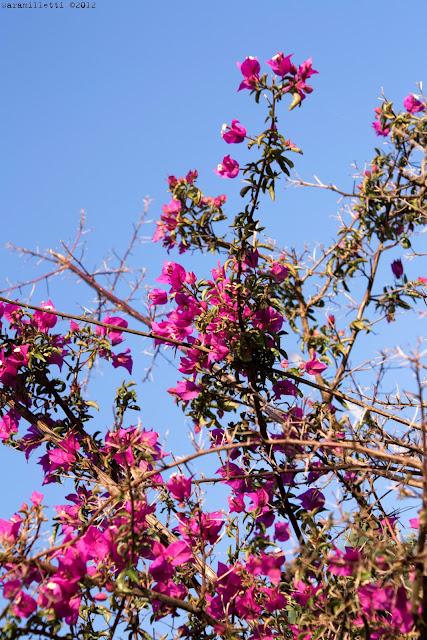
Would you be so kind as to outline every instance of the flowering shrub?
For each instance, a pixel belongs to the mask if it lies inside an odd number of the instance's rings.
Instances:
[[[265,193],[274,200],[279,181],[288,178],[299,148],[279,132],[280,103],[286,101],[290,110],[301,106],[313,89],[307,82],[316,73],[310,59],[297,65],[281,51],[268,60],[269,74],[253,56],[238,64],[242,77],[238,90],[248,90],[257,104],[265,95],[267,108],[266,130],[252,135],[236,118],[220,132],[225,144],[245,144],[259,157],[244,164],[226,154],[215,170],[220,177],[243,180],[240,192],[242,207],[224,230],[226,195],[206,196],[198,185],[198,171],[167,179],[171,198],[164,206],[153,238],[169,250],[216,252],[218,265],[204,278],[171,259],[165,262],[155,288],[149,290],[147,317],[110,287],[81,267],[70,250],[68,258],[52,250],[48,255],[61,271],[69,269],[115,310],[99,319],[58,310],[50,300],[37,305],[1,298],[0,398],[1,402],[0,440],[40,464],[45,484],[73,481],[74,488],[50,516],[42,494],[34,491],[13,515],[0,520],[0,581],[3,599],[2,638],[158,638],[167,623],[171,629],[163,638],[384,640],[427,637],[426,537],[427,529],[427,446],[422,353],[398,354],[414,373],[415,388],[404,396],[390,391],[390,355],[369,359],[371,377],[367,388],[354,362],[360,340],[382,323],[390,323],[425,299],[426,277],[407,278],[399,247],[409,250],[426,220],[426,101],[422,95],[407,95],[402,113],[386,100],[375,112],[374,130],[389,141],[386,151],[378,150],[354,192],[340,195],[349,199],[349,220],[342,218],[337,239],[310,261],[295,251],[280,252],[263,236],[260,202]],[[137,425],[138,391],[131,379],[134,357],[126,341],[130,333],[149,338],[157,349],[174,349],[179,378],[169,393],[204,440],[184,458],[174,459],[163,447],[157,432]],[[113,425],[102,429],[91,413],[97,405],[87,396],[86,375],[101,358],[127,377],[115,393]],[[412,533],[407,531],[398,505],[386,502],[390,490],[397,497],[418,499],[419,518],[411,518]],[[221,484],[224,509],[209,509],[209,486]],[[208,456],[218,459],[215,477],[206,477],[200,464]],[[334,316],[348,298],[352,302],[345,318]],[[130,319],[147,325],[143,331],[129,327]]]

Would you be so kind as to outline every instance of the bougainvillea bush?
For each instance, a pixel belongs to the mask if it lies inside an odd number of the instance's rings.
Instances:
[[[31,305],[13,295],[1,298],[0,439],[40,468],[45,484],[60,483],[73,488],[51,512],[42,493],[29,491],[15,513],[0,520],[1,638],[18,638],[157,638],[284,640],[385,640],[427,638],[427,460],[425,380],[422,343],[407,351],[393,344],[379,352],[364,343],[393,323],[401,322],[407,342],[407,314],[422,312],[427,280],[420,271],[412,280],[404,273],[408,257],[413,271],[422,252],[417,248],[426,222],[426,101],[422,94],[403,96],[401,109],[385,99],[375,111],[374,129],[382,142],[348,194],[334,185],[297,181],[291,173],[302,149],[281,134],[281,118],[291,127],[293,109],[303,107],[318,79],[310,58],[299,64],[280,51],[264,64],[252,56],[238,64],[241,96],[266,109],[264,131],[252,133],[236,118],[222,128],[225,155],[216,167],[219,185],[239,191],[237,212],[231,212],[225,195],[204,195],[197,170],[168,178],[169,198],[157,222],[153,239],[168,250],[161,273],[143,300],[135,296],[140,280],[126,297],[116,285],[125,272],[142,223],[138,224],[118,270],[90,272],[77,255],[78,241],[64,252],[23,251],[49,263],[49,272],[36,281],[69,271],[96,292],[99,305],[93,314],[76,315],[49,300]],[[281,250],[265,234],[262,204],[289,180],[306,188],[330,189],[343,199],[335,240],[311,253],[306,248]],[[166,449],[157,431],[140,424],[138,415],[142,381],[132,379],[135,339],[150,339],[154,354],[165,354],[176,371],[176,382],[164,402],[177,403],[183,413],[182,438],[191,430],[187,456],[178,458]],[[87,381],[97,374],[99,361],[122,372],[123,384],[107,393],[113,411],[108,425],[100,423]],[[216,265],[207,275],[191,272],[180,263],[180,253],[213,253]],[[209,508],[212,488],[223,500],[222,508]],[[246,165],[238,157],[244,144],[251,150]]]

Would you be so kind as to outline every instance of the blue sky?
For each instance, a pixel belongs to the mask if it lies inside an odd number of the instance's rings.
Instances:
[[[219,134],[222,123],[237,118],[251,130],[261,130],[264,114],[245,92],[236,93],[240,78],[235,62],[253,54],[264,62],[279,50],[293,54],[298,63],[311,55],[320,75],[313,77],[314,92],[301,109],[288,114],[283,106],[282,131],[305,150],[295,168],[308,180],[314,175],[351,189],[354,163],[365,164],[378,140],[371,129],[371,121],[382,87],[386,96],[400,104],[404,96],[415,89],[415,82],[425,79],[427,6],[424,1],[407,4],[393,0],[346,2],[339,0],[288,0],[216,2],[150,2],[142,0],[97,0],[95,9],[0,9],[0,47],[2,98],[0,102],[0,138],[2,142],[0,209],[3,225],[2,243],[44,248],[59,246],[59,241],[73,238],[80,210],[84,207],[92,233],[88,236],[87,266],[92,267],[112,248],[123,251],[133,221],[139,216],[146,194],[154,199],[148,216],[154,220],[167,198],[165,177],[172,172],[182,176],[189,168],[199,168],[201,186],[211,195],[227,192],[233,205],[238,184],[221,180],[212,171],[227,150]],[[277,237],[281,246],[331,239],[338,200],[329,194],[290,189],[279,195],[277,206],[264,205],[263,213],[271,235]],[[175,431],[185,423],[161,391],[177,379],[173,369],[164,367],[143,403],[147,425]],[[17,455],[2,449],[0,477],[5,483],[14,470],[16,482],[10,484],[4,510],[13,509],[28,492],[27,485],[40,483],[40,470],[24,465]],[[52,295],[58,307],[74,312],[91,298],[81,287],[71,286],[71,279],[61,279],[52,285]],[[3,289],[7,278],[13,281],[37,275],[35,265],[0,247]],[[165,256],[162,249],[147,242],[135,250],[133,264],[147,267],[147,286],[158,276]],[[203,259],[187,257],[182,262],[204,269]],[[34,296],[34,302],[47,296],[42,287]],[[147,226],[146,236],[152,235],[153,226]]]

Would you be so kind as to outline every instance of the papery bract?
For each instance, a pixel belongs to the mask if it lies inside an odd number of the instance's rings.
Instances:
[[[244,79],[239,86],[238,90],[247,89],[251,90],[255,88],[259,80],[260,66],[259,62],[257,58],[252,56],[248,56],[242,63],[238,62],[237,65],[243,75]]]
[[[222,177],[227,178],[234,178],[238,175],[239,171],[239,165],[237,161],[233,159],[230,155],[225,155],[221,163],[217,164],[216,173]]]
[[[224,124],[221,131],[221,135],[224,141],[229,144],[235,143],[234,144],[243,142],[245,138],[247,133],[245,127],[241,125],[239,121],[235,119],[231,121],[231,125]]]
[[[282,77],[291,72],[292,69],[296,70],[294,66],[291,62],[291,58],[293,54],[285,56],[283,52],[280,52],[276,54],[269,60],[267,62],[275,74]]]
[[[413,94],[410,94],[404,98],[403,104],[408,113],[414,114],[426,110],[426,104],[420,100],[416,98]]]

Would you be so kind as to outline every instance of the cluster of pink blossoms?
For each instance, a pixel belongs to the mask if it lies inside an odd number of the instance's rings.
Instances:
[[[42,517],[41,504],[43,495],[36,492],[31,496],[33,507],[23,504],[19,513],[6,520],[0,520],[0,543],[10,554],[6,573],[2,580],[3,596],[13,602],[12,611],[19,618],[26,618],[37,610],[50,611],[69,624],[76,624],[83,595],[95,602],[105,601],[117,588],[121,573],[139,562],[145,562],[146,584],[155,592],[177,598],[184,598],[189,591],[176,572],[184,574],[194,561],[193,550],[201,543],[216,544],[223,524],[223,516],[219,513],[199,513],[196,518],[189,510],[178,513],[178,529],[182,538],[168,544],[154,540],[147,517],[155,512],[156,507],[141,498],[121,503],[95,526],[90,524],[82,534],[81,513],[85,513],[89,519],[98,510],[99,498],[82,484],[78,492],[67,496],[68,503],[55,507],[60,536],[52,552],[47,552],[44,564],[27,565],[18,557],[16,563],[12,560],[15,548],[19,556],[19,541],[23,530],[30,531],[30,524],[36,516]],[[158,444],[158,433],[130,427],[107,433],[102,451],[106,461],[113,460],[120,475],[124,478],[130,465],[141,473],[151,474],[152,482],[167,487],[172,497],[180,501],[178,508],[186,506],[191,494],[191,480],[175,473],[165,485],[155,466],[166,456]],[[158,617],[171,613],[171,608],[154,598],[153,609]],[[60,467],[66,471],[69,460],[60,459]],[[134,544],[128,543],[131,529]],[[63,444],[70,451],[64,439]]]
[[[311,57],[298,66],[291,62],[292,54],[285,56],[283,52],[279,52],[266,62],[281,80],[280,90],[283,95],[289,93],[294,96],[293,107],[300,103],[314,90],[306,81],[319,71],[313,69]],[[260,77],[261,68],[258,58],[249,55],[242,63],[238,62],[237,66],[244,77],[237,90],[248,89],[254,92],[265,87]],[[230,125],[224,124],[221,133],[223,140],[229,144],[243,142],[247,135],[246,128],[235,118]],[[216,173],[224,178],[234,178],[238,176],[240,169],[239,162],[227,154],[216,167]]]
[[[184,349],[185,354],[181,357],[179,369],[184,374],[191,375],[192,379],[183,381],[169,391],[185,402],[199,396],[201,389],[194,381],[199,371],[208,369],[215,363],[225,361],[236,347],[238,336],[235,329],[239,319],[239,313],[248,328],[257,329],[271,347],[283,323],[283,317],[275,308],[268,306],[262,309],[252,308],[248,301],[239,309],[238,284],[232,279],[236,266],[227,274],[224,265],[212,270],[212,280],[207,281],[205,294],[201,299],[195,286],[196,276],[177,263],[167,262],[164,266],[159,281],[170,285],[169,294],[166,298],[163,291],[155,290],[149,295],[155,304],[164,304],[167,299],[173,299],[177,308],[169,312],[166,320],[151,323],[158,344],[171,339],[177,341],[186,341],[190,346]],[[247,273],[253,273],[258,261],[258,255],[255,251],[243,265]],[[288,271],[280,269],[282,265],[272,264],[270,272],[264,275],[277,281],[279,271],[285,278]],[[204,329],[195,334],[196,325]]]
[[[51,333],[58,321],[53,302],[49,300],[40,304],[41,310],[37,310],[31,315],[24,312],[22,307],[14,304],[0,304],[0,317],[8,322],[9,335],[5,333],[9,346],[0,348],[0,382],[21,397],[27,408],[31,410],[31,401],[25,386],[28,375],[33,372],[34,363],[41,361],[35,343],[37,334],[43,334],[45,354],[43,358],[47,366],[55,365],[62,369],[65,359],[71,356],[70,346],[74,337],[78,341],[80,328],[76,321],[71,321],[69,334]],[[78,453],[81,448],[78,435],[70,432],[62,440],[60,446],[51,448],[38,460],[45,473],[45,483],[58,481],[58,473],[69,471],[78,458]],[[98,325],[95,334],[98,338],[105,340],[105,347],[97,350],[98,356],[109,360],[114,368],[123,367],[131,374],[132,368],[132,359],[129,348],[120,353],[114,353],[111,348],[116,346],[123,341],[121,329],[128,326],[127,321],[119,317],[105,316],[103,322],[112,326],[112,330]],[[0,440],[6,441],[17,434],[20,420],[19,412],[12,409],[3,414],[0,420]],[[33,424],[18,444],[19,448],[24,451],[27,457],[44,442],[44,438],[37,426]],[[53,429],[59,425],[61,421],[55,420],[47,413],[43,418]],[[1,322],[2,331],[6,330]]]
[[[184,177],[169,176],[168,184],[172,197],[169,203],[163,205],[160,220],[156,222],[157,227],[153,237],[153,241],[162,241],[163,246],[169,251],[176,246],[179,234],[183,236],[186,230],[195,222],[203,219],[216,221],[223,218],[222,209],[227,197],[223,194],[215,197],[203,195],[201,191],[195,187],[198,175],[197,170],[192,170]],[[185,252],[189,246],[182,238],[178,246],[180,254]]]
[[[388,121],[390,118],[381,106],[374,109],[375,115],[375,119],[372,125],[377,135],[380,136],[387,137],[390,132],[390,124]],[[409,114],[413,114],[420,113],[426,110],[427,106],[425,99],[419,99],[413,94],[409,94],[404,98],[403,103],[406,110]]]

